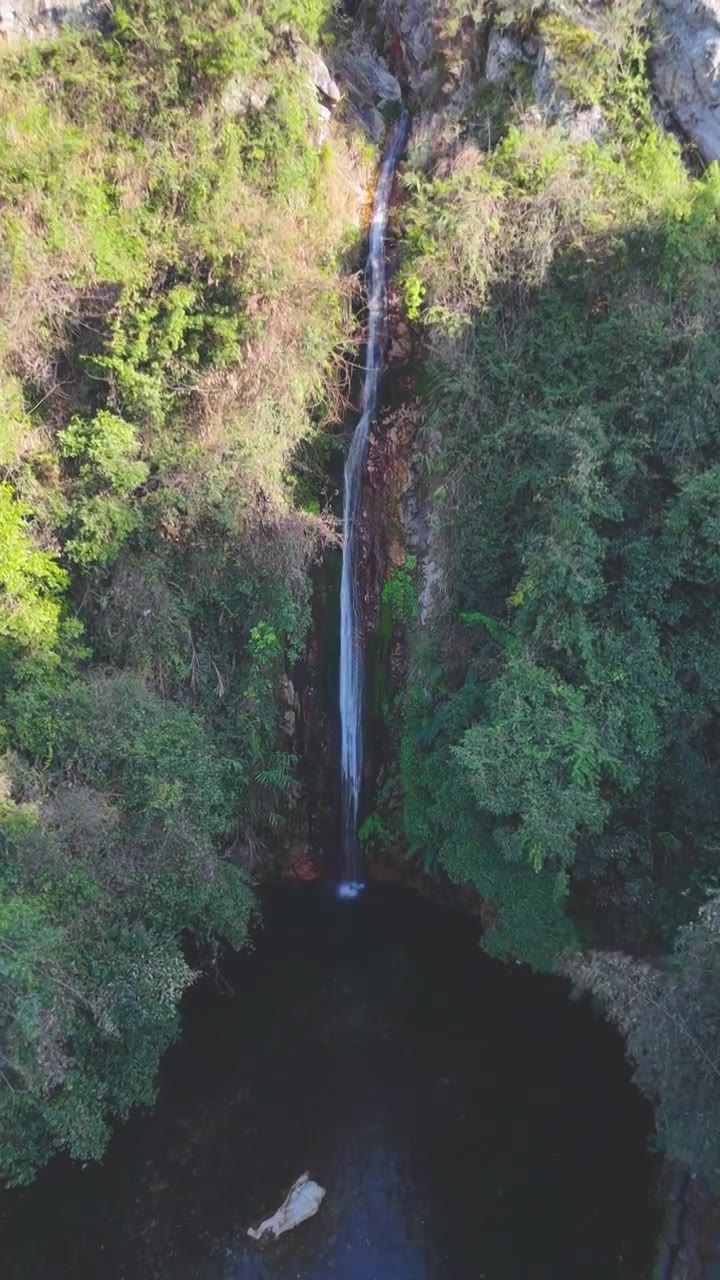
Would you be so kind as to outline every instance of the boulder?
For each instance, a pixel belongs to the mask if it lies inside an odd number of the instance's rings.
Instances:
[[[263,78],[249,79],[241,75],[236,75],[229,80],[222,94],[221,103],[223,109],[228,115],[239,116],[244,114],[249,110],[262,111],[266,105],[271,93],[271,83]]]
[[[650,10],[654,27],[651,63],[654,87],[662,105],[668,109],[682,129],[695,143],[704,159],[709,162],[720,159],[720,0],[651,0]]]
[[[292,52],[296,62],[306,71],[309,79],[322,99],[327,100],[325,105],[335,105],[340,99],[340,90],[324,60],[305,43],[293,34],[291,38],[291,44]]]
[[[569,137],[574,142],[586,142],[596,140],[601,137],[605,129],[605,120],[601,108],[596,104],[591,106],[575,110],[566,121]]]
[[[350,94],[356,103],[365,104],[375,104],[385,102],[400,102],[402,97],[401,85],[379,57],[369,52],[342,52],[336,59],[337,72],[347,84]]]
[[[412,336],[408,325],[402,321],[398,321],[392,325],[392,332],[389,350],[387,359],[389,364],[407,363],[412,356]]]

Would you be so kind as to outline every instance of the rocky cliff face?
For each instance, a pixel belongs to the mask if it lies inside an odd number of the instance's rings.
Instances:
[[[655,88],[661,102],[669,110],[685,133],[695,142],[702,157],[707,161],[720,159],[720,0],[652,0],[650,15],[653,27],[652,65]]]
[[[423,105],[438,106],[464,84],[476,83],[487,54],[489,78],[496,79],[498,53],[504,44],[516,45],[515,28],[504,28],[480,7],[469,3],[460,18],[447,16],[444,5],[425,0],[385,0],[378,10],[377,21],[386,50],[391,54],[394,68]],[[655,91],[663,108],[697,147],[704,161],[720,160],[720,0],[646,0],[645,7],[651,39],[651,64]],[[536,95],[542,107],[553,89],[551,81],[552,68],[542,47],[532,51],[537,62]],[[598,4],[589,0],[586,9],[589,27]],[[590,136],[594,136],[596,122],[591,122]],[[511,60],[517,56],[517,48],[511,48]],[[581,19],[584,6],[576,6]]]
[[[477,80],[487,56],[487,78],[497,79],[497,54],[505,44],[513,45],[514,38],[486,17],[483,6],[468,4],[459,18],[446,12],[446,6],[433,0],[384,0],[370,18],[360,7],[359,18],[374,47],[340,56],[336,69],[356,117],[375,141],[380,141],[384,130],[383,103],[397,101],[400,79],[421,104],[437,107]],[[720,160],[720,0],[645,0],[652,38],[651,59],[654,87],[662,107],[695,144],[704,161]],[[111,8],[111,0],[64,0],[55,6],[43,0],[0,0],[0,43],[24,37],[53,36],[66,24],[101,29]],[[538,98],[542,99],[543,76],[548,77],[542,50],[538,50]],[[378,58],[375,49],[382,48],[386,58]],[[593,3],[589,0],[588,13],[591,18]]]

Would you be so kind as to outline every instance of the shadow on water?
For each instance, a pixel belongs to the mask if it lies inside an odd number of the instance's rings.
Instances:
[[[570,1003],[564,983],[491,962],[478,950],[473,923],[391,888],[371,888],[356,902],[342,903],[317,886],[275,891],[265,902],[265,923],[253,953],[234,959],[226,973],[237,994],[199,986],[185,1002],[185,1039],[166,1059],[159,1103],[153,1115],[136,1118],[115,1137],[103,1166],[77,1170],[57,1162],[31,1190],[6,1197],[0,1216],[3,1280],[146,1280],[297,1280],[638,1280],[648,1272],[656,1224],[653,1190],[656,1166],[646,1147],[651,1115],[629,1082],[621,1043],[586,1003]],[[246,1227],[277,1207],[291,1182],[307,1168],[328,1190],[319,1215],[268,1247],[246,1239]]]

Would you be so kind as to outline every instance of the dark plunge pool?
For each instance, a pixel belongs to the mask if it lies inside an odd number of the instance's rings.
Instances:
[[[647,1152],[651,1114],[629,1081],[620,1041],[586,1003],[572,1003],[565,984],[484,958],[472,923],[393,888],[370,889],[356,902],[342,903],[320,887],[279,890],[267,899],[255,951],[230,963],[225,975],[235,994],[202,984],[186,1000],[184,1040],[166,1059],[157,1110],[136,1118],[115,1137],[103,1166],[79,1170],[58,1161],[31,1190],[6,1196],[0,1209],[0,1273],[4,1280],[116,1280],[191,1280],[441,1280],[639,1280],[648,1274],[656,1228],[655,1161]],[[247,1240],[246,1228],[279,1205],[289,1185],[306,1169],[328,1189],[320,1214],[268,1247]]]

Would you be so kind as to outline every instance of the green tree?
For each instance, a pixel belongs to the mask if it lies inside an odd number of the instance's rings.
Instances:
[[[15,496],[10,484],[0,484],[0,654],[18,650],[38,656],[55,648],[60,622],[63,591],[67,584],[67,576],[52,552],[41,549],[33,540],[30,522],[32,514],[31,508]]]

